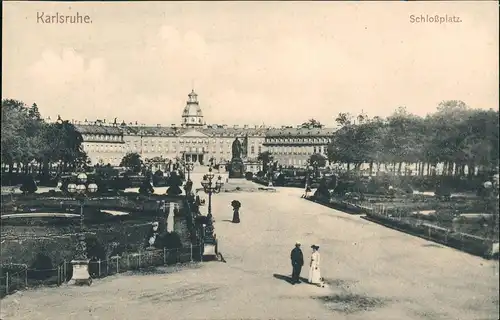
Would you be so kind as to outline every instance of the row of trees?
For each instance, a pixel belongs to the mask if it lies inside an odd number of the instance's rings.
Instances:
[[[88,164],[88,158],[82,147],[83,137],[70,122],[59,119],[56,123],[48,123],[43,120],[36,104],[28,106],[21,101],[9,99],[2,99],[1,135],[1,163],[9,167],[9,173],[16,167],[26,173],[33,169],[43,176],[48,176],[53,164],[58,164],[58,171],[72,170],[79,166]]]
[[[418,165],[418,174],[430,173],[437,164],[444,164],[444,170],[443,175],[459,175],[464,176],[468,167],[468,175],[473,175],[476,166],[486,171],[494,171],[498,169],[499,151],[499,111],[487,110],[478,110],[470,109],[463,101],[445,101],[440,103],[435,113],[422,118],[410,113],[403,107],[396,110],[392,115],[385,119],[379,117],[371,118],[361,115],[355,118],[347,113],[340,113],[336,120],[341,128],[334,134],[332,142],[328,147],[328,160],[335,163],[347,164],[348,168],[358,169],[364,163],[370,164],[370,170],[374,169],[372,164],[383,165],[392,165],[400,174],[403,163]]]

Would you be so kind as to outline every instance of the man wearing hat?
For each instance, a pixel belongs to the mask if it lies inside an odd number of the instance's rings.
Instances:
[[[301,244],[297,241],[295,245],[295,247],[291,252],[291,261],[293,270],[292,273],[292,284],[300,283],[299,277],[300,277],[301,270],[304,263],[303,254],[300,248]]]

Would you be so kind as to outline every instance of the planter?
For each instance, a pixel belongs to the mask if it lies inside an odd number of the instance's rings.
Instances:
[[[73,267],[72,278],[71,277],[70,283],[77,285],[80,285],[87,284],[89,287],[92,283],[92,279],[90,275],[88,270],[89,264],[89,260],[75,260],[71,261]]]

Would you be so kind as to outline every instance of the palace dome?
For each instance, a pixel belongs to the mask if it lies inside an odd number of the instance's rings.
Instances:
[[[182,125],[203,125],[203,115],[197,97],[198,96],[193,89],[188,96],[188,100],[182,114]]]
[[[190,116],[199,117],[203,117],[203,115],[201,109],[199,105],[198,105],[189,104],[185,106],[182,116],[185,117],[192,117]]]

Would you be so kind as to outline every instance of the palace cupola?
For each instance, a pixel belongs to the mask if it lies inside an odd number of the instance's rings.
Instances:
[[[198,100],[198,96],[193,89],[188,96],[188,100],[182,114],[182,127],[199,127],[204,125],[203,116]]]

